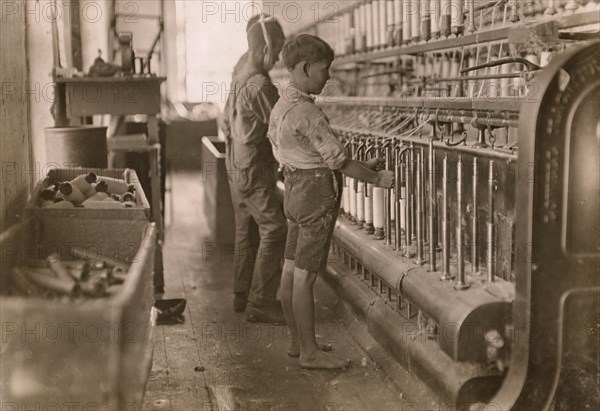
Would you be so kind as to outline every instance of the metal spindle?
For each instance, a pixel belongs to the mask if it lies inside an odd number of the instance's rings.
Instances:
[[[421,35],[420,37],[421,41],[426,41],[430,39],[431,35],[431,17],[429,7],[429,0],[421,0],[420,6],[421,18]]]
[[[488,206],[489,210],[488,214],[487,231],[487,282],[494,282],[494,209],[494,184],[495,186],[494,177],[494,161],[490,160],[489,164],[488,179]]]
[[[395,20],[395,9],[394,11],[395,4],[394,0],[386,0],[386,38],[385,47],[393,47],[395,44],[394,38]]]
[[[468,5],[469,11],[468,9],[469,16],[468,25],[466,29],[467,32],[471,34],[475,32],[476,29],[475,24],[475,0],[468,0]]]
[[[430,0],[430,9],[431,31],[431,38],[436,39],[440,37],[440,0]]]
[[[368,42],[367,40],[368,36],[367,13],[367,9],[368,5],[364,3],[359,6],[359,17],[361,37],[360,40],[360,51],[365,52],[368,48]]]
[[[366,34],[366,49],[369,50],[373,49],[374,41],[374,29],[373,2],[369,1],[365,6],[365,12]]]
[[[381,25],[382,23],[381,19],[386,17],[380,15],[380,3],[384,0],[373,0],[372,5],[373,27],[373,49],[378,49],[381,44],[381,40],[380,36],[381,32]]]
[[[415,43],[419,42],[421,38],[421,19],[420,0],[413,0],[409,2],[412,4],[411,11],[411,40]]]
[[[457,290],[462,290],[468,288],[470,285],[466,283],[465,278],[464,264],[463,247],[463,237],[462,220],[463,216],[462,211],[462,185],[463,167],[462,156],[459,155],[457,167],[457,182],[456,186],[457,196],[457,223],[456,232],[457,254],[457,280],[454,286]]]
[[[451,28],[452,27],[451,20],[451,4],[450,0],[440,0],[440,32],[442,36],[447,37],[452,33]]]
[[[394,45],[398,46],[402,45],[403,35],[403,21],[402,23],[403,15],[402,17],[404,5],[403,4],[403,0],[394,0],[394,27],[395,25],[394,34]]]
[[[473,197],[472,222],[471,261],[472,265],[472,275],[480,275],[479,267],[478,254],[478,209],[477,195],[478,187],[478,176],[477,159],[476,156],[473,160],[472,194]]]
[[[450,0],[451,18],[451,33],[456,36],[463,34],[464,28],[463,2],[464,0]]]
[[[545,11],[544,13],[548,15],[553,15],[557,13],[556,5],[555,4],[556,0],[548,0],[548,6]]]
[[[442,259],[443,257],[442,274],[441,279],[445,281],[451,280],[453,278],[450,272],[450,235],[448,213],[448,156],[446,153],[443,160],[443,171],[442,189],[443,193],[442,204]]]
[[[421,168],[422,158],[420,154],[417,154],[416,187],[416,226],[417,254],[415,262],[416,264],[421,265],[424,263],[423,254],[423,238],[422,215],[423,211],[422,206],[422,181]]]
[[[511,8],[511,13],[509,19],[510,23],[514,23],[519,21],[519,7],[518,0],[509,0],[509,4]]]
[[[361,30],[360,11],[360,7],[356,7],[352,12],[352,18],[353,26],[351,32],[353,35],[352,54],[361,50]]]
[[[403,0],[402,7],[403,5],[402,11],[403,9],[402,18],[402,38],[403,44],[408,44],[412,37],[412,25],[411,21],[412,5],[412,0]]]
[[[402,190],[403,192],[402,184],[402,180],[403,176],[402,171],[402,165],[400,157],[400,149],[401,145],[397,144],[394,149],[395,157],[395,193],[394,204],[396,217],[395,222],[395,246],[394,248],[396,251],[400,249],[401,245],[402,215],[403,211],[402,206],[402,197],[403,199]]]
[[[435,176],[435,154],[433,146],[433,138],[431,138],[429,144],[429,198],[429,270],[433,272],[437,271],[436,264],[436,257],[437,239],[435,235],[435,228],[437,224],[435,217],[436,209],[436,201]]]
[[[391,212],[392,214],[391,205],[391,200],[393,197],[393,189],[386,189],[384,193],[384,199],[385,203],[384,207],[385,227],[385,245],[391,245],[392,237],[391,233],[392,223]],[[385,149],[384,153],[386,166],[385,164],[386,171],[387,170],[393,171],[392,163],[391,152],[391,141],[387,141],[385,145]]]
[[[426,172],[427,164],[425,156],[425,151],[423,146],[421,146],[420,149],[421,162],[420,166],[421,180],[421,199],[420,197],[421,205],[421,219],[422,229],[423,243],[426,244],[429,240],[428,229],[427,208],[427,183]]]
[[[388,0],[380,0],[379,5],[379,20],[380,24],[379,29],[380,30],[379,35],[379,48],[384,48],[387,43],[387,4]]]
[[[384,231],[385,227],[384,210],[385,206],[384,193],[385,189],[380,187],[373,187],[373,212],[374,234],[374,238],[377,240],[383,240],[385,237]],[[380,148],[379,143],[376,143],[375,153],[376,157],[380,155]]]

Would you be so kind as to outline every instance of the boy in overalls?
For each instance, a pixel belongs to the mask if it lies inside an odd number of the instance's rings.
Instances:
[[[292,81],[283,89],[281,98],[273,109],[270,120],[268,136],[272,143],[275,156],[283,168],[285,179],[284,209],[288,222],[285,256],[280,295],[290,340],[288,355],[298,357],[300,367],[310,369],[335,369],[348,367],[349,363],[327,352],[332,346],[317,344],[315,336],[313,289],[318,272],[325,269],[331,240],[340,205],[342,186],[342,173],[389,189],[393,186],[393,173],[389,171],[375,171],[383,164],[381,159],[362,162],[349,159],[323,111],[315,103],[311,96],[320,94],[329,78],[329,69],[334,57],[333,49],[321,38],[311,35],[301,35],[283,45],[282,56],[286,67],[291,73]]]
[[[285,324],[281,305],[276,300],[276,293],[280,283],[282,259],[286,234],[286,223],[276,191],[276,164],[270,143],[266,136],[271,109],[280,96],[267,74],[277,60],[285,39],[281,26],[274,18],[264,15],[251,18],[247,28],[249,50],[240,60],[234,70],[231,89],[224,112],[221,127],[226,139],[226,162],[235,217],[234,312],[246,312],[246,321]]]

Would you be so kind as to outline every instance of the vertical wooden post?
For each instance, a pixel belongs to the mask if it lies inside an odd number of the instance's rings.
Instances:
[[[80,71],[83,71],[82,54],[80,8],[80,4],[78,0],[70,1],[63,1],[63,11],[64,15],[63,19],[64,29],[64,39],[66,60],[67,67],[76,69]]]

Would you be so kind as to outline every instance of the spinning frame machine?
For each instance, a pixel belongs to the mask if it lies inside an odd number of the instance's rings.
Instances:
[[[379,155],[396,175],[395,188],[386,190],[346,177],[341,213],[334,236],[327,276],[352,303],[355,313],[364,318],[371,332],[413,373],[422,379],[442,402],[461,408],[528,409],[596,408],[600,403],[598,391],[599,244],[600,130],[600,43],[596,42],[600,20],[600,4],[596,1],[373,0],[357,2],[324,20],[298,31],[320,35],[333,46],[337,56],[331,69],[337,82],[336,95],[317,99],[342,139],[349,156],[362,161]],[[400,315],[390,317],[390,308]]]

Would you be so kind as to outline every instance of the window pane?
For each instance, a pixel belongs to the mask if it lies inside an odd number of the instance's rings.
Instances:
[[[226,98],[233,68],[239,58],[247,49],[247,45],[245,29],[248,19],[259,11],[253,4],[251,0],[228,1],[220,2],[201,0],[179,0],[179,10],[183,10],[185,21],[185,50],[186,86],[187,100],[194,102],[213,102],[222,107]]]

